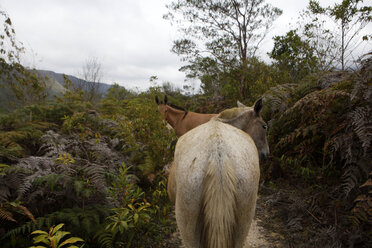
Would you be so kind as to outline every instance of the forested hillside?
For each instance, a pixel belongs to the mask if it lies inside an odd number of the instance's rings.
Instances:
[[[18,57],[22,49],[15,39],[11,20],[4,11],[0,12],[4,20],[0,59],[1,91],[11,93],[16,103],[10,102],[0,111],[0,247],[83,247],[180,247],[180,240],[175,238],[176,226],[173,209],[166,192],[168,170],[174,154],[174,144],[177,139],[173,130],[168,129],[155,101],[155,95],[162,99],[166,94],[169,102],[191,111],[202,113],[218,113],[227,108],[236,107],[236,100],[250,106],[259,98],[263,99],[263,118],[268,124],[269,159],[262,163],[257,214],[265,231],[279,233],[268,247],[372,247],[372,239],[372,55],[371,51],[354,60],[345,56],[351,47],[336,47],[340,37],[328,33],[321,21],[303,22],[301,26],[281,36],[274,37],[274,46],[270,54],[273,63],[265,62],[255,54],[261,40],[281,10],[270,5],[252,4],[245,14],[258,10],[255,23],[244,23],[241,33],[258,32],[255,36],[237,41],[231,32],[235,30],[228,17],[234,10],[248,8],[240,1],[213,1],[214,7],[203,5],[204,1],[179,1],[168,6],[167,19],[176,23],[175,17],[193,18],[195,26],[187,30],[190,39],[176,40],[172,49],[189,64],[181,69],[191,78],[200,79],[202,89],[193,95],[168,83],[151,87],[142,92],[135,92],[115,84],[103,95],[101,91],[89,96],[86,89],[77,87],[65,75],[62,92],[49,99],[45,81],[20,64]],[[352,20],[371,23],[371,7],[359,7],[360,1],[344,1],[335,6],[323,7],[311,0],[304,16],[311,17],[322,15],[353,25]],[[207,41],[192,41],[201,30]],[[211,53],[202,54],[196,44],[203,44]],[[358,37],[368,43],[371,36]],[[221,21],[220,26],[213,25],[213,21]],[[7,39],[10,48],[3,45]],[[341,26],[345,31],[350,26]],[[186,90],[192,86],[184,85]],[[229,35],[223,35],[225,29]]]

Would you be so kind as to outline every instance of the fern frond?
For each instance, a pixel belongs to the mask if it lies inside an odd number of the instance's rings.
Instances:
[[[263,95],[264,106],[265,106],[263,111],[266,118],[267,119],[272,119],[273,117],[276,113],[282,113],[287,109],[289,108],[289,104],[288,100],[291,95],[293,95],[293,93],[297,86],[296,84],[281,84],[283,85],[278,85],[274,87],[273,87]],[[267,110],[265,108],[269,108],[271,109]]]
[[[97,240],[100,245],[100,247],[107,248],[115,248],[114,244],[115,242],[114,238],[115,238],[112,232],[106,230],[102,230],[95,235],[95,239]]]
[[[361,192],[358,196],[354,201],[354,206],[352,210],[352,221],[355,225],[359,226],[361,222],[368,223],[372,223],[372,169],[369,174],[369,176],[365,183],[360,186]]]
[[[154,161],[152,157],[150,152],[146,151],[144,152],[145,156],[144,161],[140,166],[139,164],[139,168],[143,173],[143,175],[148,175],[156,171],[157,166],[158,166]]]
[[[33,215],[27,208],[27,207],[20,205],[17,207],[22,210],[25,215],[27,215],[28,218],[31,219],[32,222],[36,225],[37,225],[36,221]]]
[[[364,177],[363,173],[358,166],[351,166],[347,168],[342,177],[342,181],[341,185],[343,192],[346,197],[348,197],[349,193],[354,189],[358,187],[359,187],[361,179]]]
[[[352,143],[352,138],[350,134],[346,133],[341,133],[328,140],[325,145],[324,150],[327,151],[328,149],[331,161],[330,162],[332,163],[334,158],[336,154],[340,154],[341,159],[347,161],[344,165],[346,164],[350,164],[353,160],[352,158],[352,154],[344,152],[345,151],[349,148]]]
[[[16,222],[16,221],[13,217],[12,213],[5,209],[1,206],[0,207],[0,220],[4,220],[9,221]]]
[[[354,132],[361,142],[364,154],[366,154],[371,150],[372,140],[372,118],[371,114],[372,110],[370,106],[365,106],[367,107],[358,107],[348,115],[351,117],[351,123],[353,127]]]

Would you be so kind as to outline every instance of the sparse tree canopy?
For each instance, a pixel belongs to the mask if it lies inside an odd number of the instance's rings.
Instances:
[[[8,105],[3,109],[7,109],[10,107],[24,106],[45,101],[46,97],[46,84],[44,80],[38,79],[35,73],[23,67],[20,63],[20,55],[24,52],[24,48],[21,43],[17,41],[15,31],[12,25],[12,21],[6,12],[0,9],[0,83],[0,87],[3,91],[2,98],[6,98],[5,102],[0,101],[1,104]]]
[[[241,97],[245,97],[250,93],[247,93],[246,76],[244,72],[248,65],[248,58],[254,57],[261,43],[267,34],[273,22],[283,12],[279,9],[263,2],[265,0],[235,0],[231,1],[223,0],[208,0],[204,1],[194,0],[177,0],[167,6],[169,13],[164,16],[178,26],[183,38],[174,41],[172,51],[180,56],[191,65],[182,69],[188,70],[188,77],[201,77],[203,73],[203,64],[206,60],[209,64],[213,64],[219,72],[228,71],[234,68],[240,68],[240,89]]]
[[[79,76],[83,79],[78,86],[79,89],[84,91],[84,98],[88,101],[92,102],[95,101],[100,98],[100,80],[101,82],[103,76],[101,68],[101,64],[98,59],[99,58],[94,57],[91,57],[85,61],[85,63],[82,68],[82,70],[79,74]]]
[[[371,39],[371,33],[362,37],[360,33],[372,20],[371,14],[372,10],[372,6],[360,6],[363,4],[363,0],[342,0],[341,3],[336,3],[332,6],[322,7],[316,0],[310,0],[307,9],[304,14],[308,21],[304,26],[305,34],[316,49],[318,53],[319,57],[323,57],[324,61],[328,61],[328,65],[336,61],[343,71],[349,66],[352,60],[356,60],[354,50],[364,41]],[[328,23],[333,21],[336,25],[336,29],[332,30]]]
[[[6,12],[2,10],[0,10],[0,21],[2,26],[0,29],[0,59],[8,63],[19,63],[20,59],[20,55],[24,50],[22,43],[18,42],[15,36],[15,31],[12,25],[11,19],[10,18]]]

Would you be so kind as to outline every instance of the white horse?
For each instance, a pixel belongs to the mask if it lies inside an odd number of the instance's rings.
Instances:
[[[266,136],[266,125],[259,114],[262,107],[262,101],[258,100],[253,107],[246,107],[237,103],[239,107],[224,111],[210,121],[191,130],[179,138],[176,147],[174,160],[168,180],[168,192],[170,200],[175,203],[176,219],[184,245],[189,248],[238,248],[243,247],[246,238],[254,215],[260,174],[259,165],[259,154],[263,157],[267,156],[269,152]]]

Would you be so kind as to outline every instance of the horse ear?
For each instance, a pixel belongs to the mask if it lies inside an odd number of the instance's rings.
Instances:
[[[243,104],[238,100],[237,101],[237,106],[240,108],[242,108],[247,107]]]
[[[168,95],[165,95],[164,100],[164,104],[167,104],[167,99],[168,101],[167,96]]]
[[[254,111],[257,113],[255,114],[259,114],[262,108],[262,98],[260,98],[260,99],[256,101],[254,107]]]
[[[159,101],[158,96],[155,96],[155,100],[157,104],[158,105],[159,105]]]

